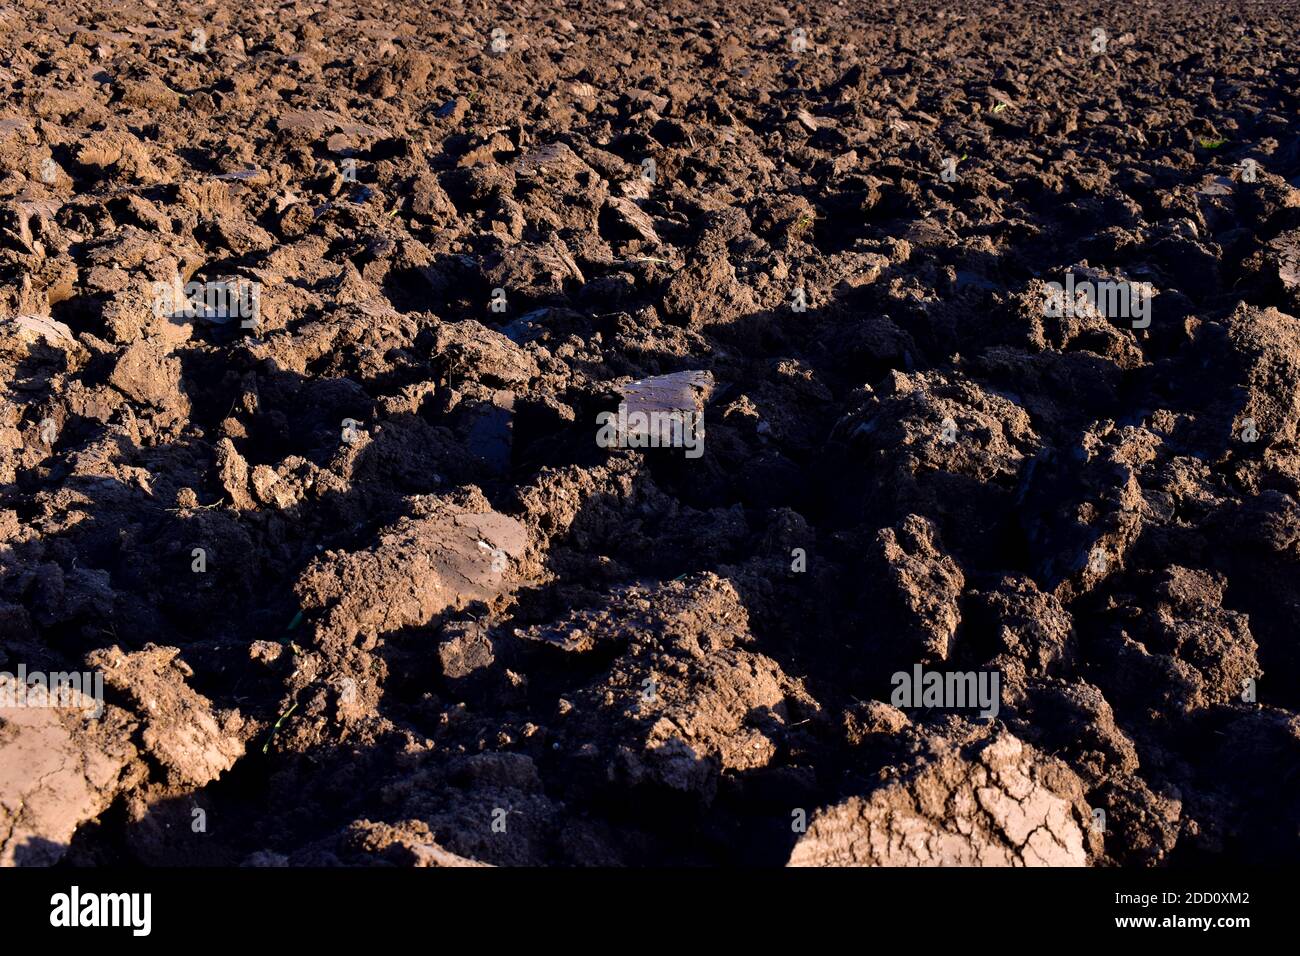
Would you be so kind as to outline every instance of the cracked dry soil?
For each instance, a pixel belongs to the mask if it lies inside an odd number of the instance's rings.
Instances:
[[[97,719],[70,708],[0,709],[0,863],[296,865],[1185,865],[1294,862],[1300,849],[1300,154],[1295,5],[1159,0],[1125,9],[1086,0],[940,5],[916,0],[775,6],[693,2],[197,3],[9,0],[0,24],[0,671],[102,673],[106,707]],[[703,453],[598,446],[596,416],[622,402],[703,413]],[[998,715],[891,704],[891,674],[917,666],[1001,674]],[[1145,283],[1155,294],[1148,328],[1088,310],[1045,316],[1045,285],[1070,275]],[[158,283],[251,283],[261,290],[257,326],[155,309]]]

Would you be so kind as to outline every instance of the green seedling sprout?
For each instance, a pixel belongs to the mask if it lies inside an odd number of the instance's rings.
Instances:
[[[263,755],[267,754],[270,745],[276,733],[286,719],[296,710],[298,703],[295,701],[293,705],[283,714],[277,720],[275,724],[272,728],[262,749]]]

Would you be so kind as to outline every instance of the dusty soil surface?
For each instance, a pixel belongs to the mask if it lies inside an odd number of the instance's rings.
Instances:
[[[1293,5],[1189,0],[937,4],[924,0],[777,5],[698,2],[183,3],[9,0],[0,24],[0,670],[102,673],[105,711],[0,710],[0,863],[299,865],[973,864],[1183,866],[1214,861],[1295,862],[1300,844],[1300,72]],[[893,704],[891,674],[914,668],[999,673],[999,713]],[[619,406],[704,414],[703,452],[599,445],[597,416]],[[1091,311],[1045,316],[1045,288],[1067,276],[1147,284],[1150,325]],[[249,283],[261,290],[257,323],[156,309],[156,283]]]

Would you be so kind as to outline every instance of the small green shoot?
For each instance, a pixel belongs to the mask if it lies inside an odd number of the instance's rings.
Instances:
[[[297,709],[298,703],[295,701],[293,705],[283,714],[277,720],[275,724],[272,728],[262,749],[263,755],[267,754],[270,745],[276,733],[286,719]]]
[[[815,220],[813,216],[802,214],[790,228],[791,234],[797,236],[804,232],[813,225]]]

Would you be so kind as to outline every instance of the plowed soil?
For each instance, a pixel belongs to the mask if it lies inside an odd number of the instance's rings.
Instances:
[[[907,864],[1187,866],[1209,862],[1294,863],[1300,849],[1300,21],[1293,3],[883,0],[781,6],[714,2],[295,3],[15,0],[0,17],[0,671],[102,673],[106,706],[97,718],[68,708],[0,710],[0,864],[438,865]],[[597,416],[622,404],[703,414],[703,450],[600,446]],[[892,675],[918,667],[1000,674],[999,712],[893,704]],[[1093,311],[1046,316],[1045,288],[1067,277],[1144,283],[1153,293],[1149,326]],[[157,284],[238,282],[261,289],[257,324],[156,309]]]

